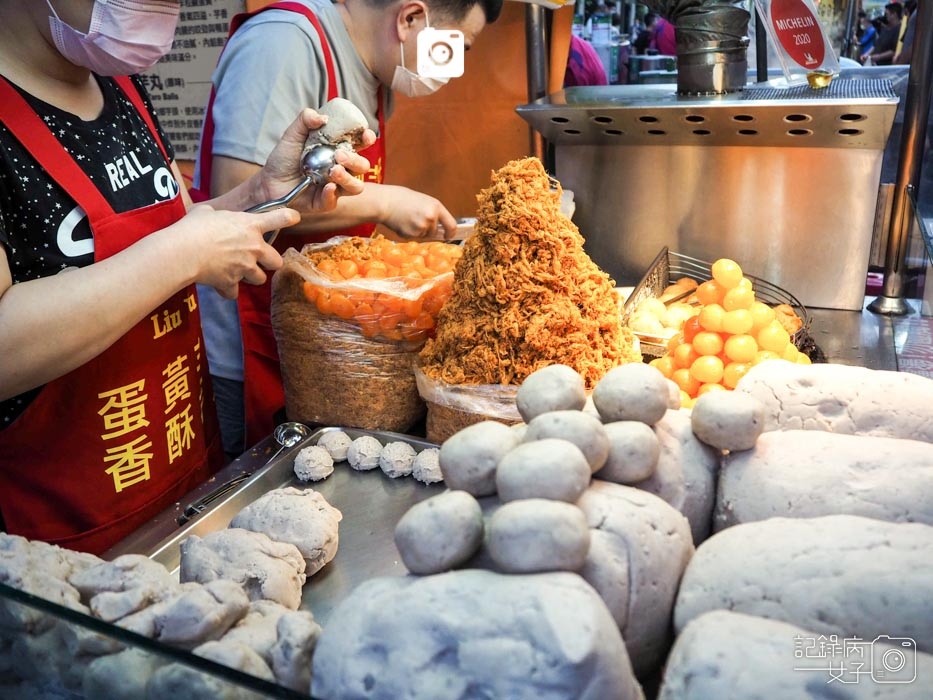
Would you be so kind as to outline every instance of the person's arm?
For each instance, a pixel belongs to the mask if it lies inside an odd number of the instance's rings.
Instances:
[[[917,10],[915,10],[908,21],[907,27],[903,39],[901,51],[893,59],[893,63],[898,64],[909,64],[912,59],[912,55],[916,23]]]
[[[282,209],[262,214],[219,212],[207,206],[198,206],[178,222],[146,237],[116,255],[83,268],[64,271],[56,275],[13,284],[7,254],[0,246],[0,367],[0,399],[6,399],[43,384],[81,366],[107,348],[166,299],[192,282],[210,284],[227,296],[235,296],[241,279],[254,284],[266,280],[264,269],[273,269],[281,265],[281,256],[263,241],[262,232],[295,224],[300,215],[292,209]]]
[[[260,163],[264,162],[285,117],[298,105],[316,107],[326,89],[326,78],[313,69],[320,61],[311,38],[295,24],[286,21],[252,26],[247,24],[235,34],[225,49],[215,75],[214,130],[211,192],[215,195],[234,191],[255,175]],[[334,231],[364,223],[381,223],[404,238],[424,237],[440,238],[456,236],[456,220],[436,198],[404,187],[359,183],[363,191],[355,197],[340,197],[332,211],[311,213],[305,217],[294,233],[313,233]]]
[[[302,179],[298,171],[298,164],[310,131],[326,124],[326,118],[311,109],[304,109],[288,127],[263,167],[251,164],[234,178],[224,175],[222,184],[215,173],[212,177],[211,192],[220,193],[205,203],[216,209],[242,211],[252,206],[283,196],[292,190]],[[333,211],[341,197],[359,195],[363,190],[363,183],[358,177],[371,167],[367,159],[353,152],[338,150],[336,156],[337,166],[332,169],[327,183],[323,186],[312,186],[290,206],[301,212]],[[374,142],[376,136],[370,129],[362,137],[367,146]],[[193,203],[185,190],[186,205],[189,209]],[[176,168],[175,176],[180,184],[182,180]]]
[[[338,198],[335,208],[325,211],[315,211],[303,216],[301,222],[283,233],[307,234],[339,230],[364,223],[380,223],[404,238],[452,238],[456,233],[457,226],[455,217],[436,198],[404,187],[358,182],[362,187],[362,192],[355,196]],[[212,192],[225,192],[241,186],[259,171],[259,165],[227,157],[215,156],[212,169]]]

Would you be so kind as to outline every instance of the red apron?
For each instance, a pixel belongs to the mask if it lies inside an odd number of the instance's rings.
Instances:
[[[246,430],[245,443],[250,446],[273,432],[275,420],[274,416],[284,405],[285,401],[276,342],[272,330],[270,317],[271,295],[271,276],[264,285],[240,285],[238,305],[244,356],[244,395]],[[278,2],[249,13],[238,14],[231,21],[228,39],[247,19],[265,10],[279,9],[297,12],[308,18],[320,37],[328,80],[328,101],[338,96],[335,67],[326,35],[318,19],[308,7],[298,2]],[[210,190],[214,126],[212,112],[215,92],[212,90],[205,116],[199,167],[200,192],[193,195],[197,199],[206,199],[203,194]],[[304,235],[291,234],[285,231],[277,237],[274,247],[281,253],[290,247],[300,250],[305,244],[325,241],[335,235],[361,236],[369,237],[375,229],[375,223],[332,232]],[[370,161],[371,167],[362,179],[368,182],[383,183],[385,155],[384,125],[382,92],[380,90],[378,111],[379,135],[373,145],[359,152]]]
[[[223,458],[206,364],[194,286],[190,284],[148,315],[109,348],[83,366],[45,385],[23,414],[0,434],[0,508],[8,532],[98,554],[130,534],[206,479],[221,466]],[[118,215],[19,93],[0,78],[0,119],[45,169],[85,211],[94,234],[95,263],[120,252],[146,236],[179,220],[186,213],[181,196]],[[150,116],[133,84],[126,78],[115,79],[142,116],[170,164]]]

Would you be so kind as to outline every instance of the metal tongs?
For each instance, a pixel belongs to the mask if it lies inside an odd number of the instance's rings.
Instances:
[[[321,143],[305,148],[300,161],[300,172],[303,177],[302,181],[288,193],[282,197],[259,204],[249,208],[245,212],[258,213],[269,211],[288,206],[312,184],[317,186],[325,184],[328,180],[332,169],[336,164],[336,147]],[[264,233],[264,240],[271,245],[279,233],[279,229]]]

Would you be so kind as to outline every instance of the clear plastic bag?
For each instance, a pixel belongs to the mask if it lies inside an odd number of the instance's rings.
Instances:
[[[455,433],[468,426],[486,420],[494,420],[511,425],[523,422],[515,402],[518,386],[497,384],[493,385],[465,384],[456,385],[433,379],[424,373],[422,369],[415,364],[414,371],[419,396],[427,403],[426,433],[428,441],[441,443]]]
[[[356,327],[364,337],[392,341],[423,342],[433,332],[440,309],[450,296],[453,280],[452,268],[460,256],[460,246],[436,241],[395,243],[379,236],[368,239],[337,237],[323,243],[306,245],[300,253],[293,249],[286,251],[284,259],[304,280],[303,291],[306,298],[322,316],[338,318]]]
[[[271,321],[277,345],[285,397],[286,413],[288,419],[313,424],[330,425],[399,432],[406,432],[425,414],[425,404],[418,394],[413,369],[417,354],[424,341],[420,338],[395,340],[379,333],[367,338],[355,319],[343,319],[336,315],[321,313],[315,304],[309,302],[306,289],[310,283],[345,293],[360,286],[364,282],[338,281],[327,278],[316,271],[308,258],[294,250],[286,251],[284,266],[274,276],[272,286]],[[398,298],[417,297],[418,290],[393,286],[392,280],[367,280],[363,285],[364,290],[374,285],[378,294],[394,293]]]

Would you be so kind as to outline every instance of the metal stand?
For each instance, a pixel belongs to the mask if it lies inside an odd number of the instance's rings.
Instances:
[[[768,57],[767,53],[768,49],[767,36],[764,22],[756,7],[754,11],[755,19],[755,44],[756,66],[756,74],[758,82],[767,82],[768,78]]]
[[[911,311],[904,298],[904,281],[908,238],[914,213],[911,208],[911,193],[919,181],[926,134],[931,92],[931,68],[933,62],[933,1],[918,4],[912,61],[910,67],[904,117],[904,128],[899,158],[886,251],[882,294],[866,307],[873,313],[888,315],[906,315]]]
[[[528,71],[527,85],[529,103],[546,96],[548,79],[547,71],[548,53],[546,35],[545,8],[534,4],[529,4],[526,8],[525,24],[526,36],[526,59]],[[544,162],[545,156],[544,138],[540,133],[530,128],[530,155],[535,156]]]

